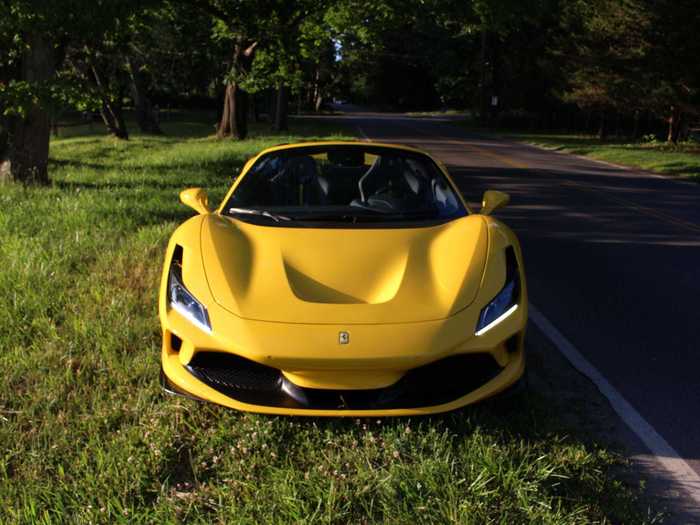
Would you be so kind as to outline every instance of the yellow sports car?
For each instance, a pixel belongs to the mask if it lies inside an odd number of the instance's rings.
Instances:
[[[505,193],[487,191],[479,214],[471,212],[442,164],[420,150],[396,145],[360,142],[317,142],[271,147],[247,162],[218,209],[210,212],[205,191],[198,188],[182,191],[180,199],[200,213],[177,228],[167,248],[158,305],[163,334],[161,382],[166,390],[242,410],[280,414],[322,416],[383,416],[425,414],[447,411],[487,398],[517,383],[524,371],[524,333],[527,317],[527,296],[519,242],[511,230],[489,214],[509,200]]]

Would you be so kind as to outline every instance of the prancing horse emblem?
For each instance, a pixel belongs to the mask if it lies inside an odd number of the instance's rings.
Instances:
[[[350,339],[350,335],[349,332],[345,331],[341,331],[340,333],[339,331],[339,344],[348,344]]]

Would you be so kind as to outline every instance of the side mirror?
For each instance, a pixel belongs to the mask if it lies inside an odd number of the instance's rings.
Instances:
[[[179,194],[180,200],[182,203],[192,208],[200,214],[209,214],[208,201],[208,196],[206,190],[199,188],[190,188],[184,190]]]
[[[485,215],[489,215],[497,209],[505,206],[509,202],[510,198],[508,194],[500,191],[492,190],[484,191],[482,202],[482,207],[479,214]]]

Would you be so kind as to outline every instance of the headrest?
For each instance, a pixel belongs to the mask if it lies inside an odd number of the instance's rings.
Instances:
[[[360,149],[348,148],[337,149],[332,149],[327,152],[328,161],[333,164],[344,167],[358,167],[364,165],[365,158],[364,151]]]
[[[288,161],[286,168],[286,171],[294,176],[299,177],[300,180],[305,180],[316,175],[317,167],[316,162],[311,156],[299,156],[297,157],[291,157]]]

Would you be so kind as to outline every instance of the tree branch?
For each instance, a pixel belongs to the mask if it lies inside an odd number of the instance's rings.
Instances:
[[[246,57],[250,57],[254,52],[256,47],[257,47],[258,43],[259,42],[255,41],[243,51],[243,55]]]

